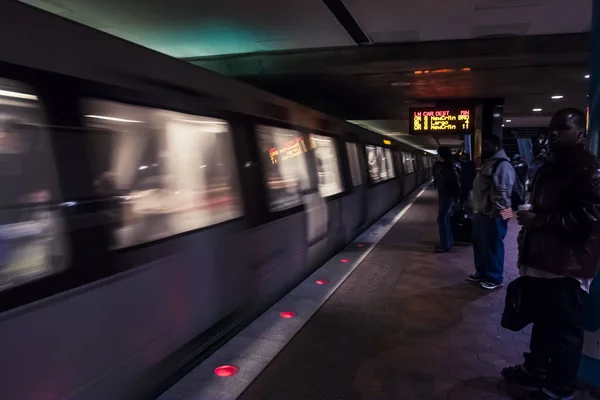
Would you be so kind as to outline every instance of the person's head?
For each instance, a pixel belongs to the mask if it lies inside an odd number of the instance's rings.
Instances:
[[[586,117],[585,113],[578,109],[574,108],[566,108],[556,112],[552,118],[549,127],[549,134],[550,144],[553,149],[573,147],[583,144],[585,142],[586,134]]]
[[[493,157],[497,152],[501,150],[502,146],[501,145],[501,138],[495,135],[491,135],[490,137],[483,140],[482,147],[482,157],[484,160]]]
[[[442,160],[447,161],[452,161],[452,151],[447,147],[443,146],[438,148],[438,154]]]

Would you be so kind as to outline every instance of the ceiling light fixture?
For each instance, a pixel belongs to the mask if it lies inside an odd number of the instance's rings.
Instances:
[[[563,99],[564,96],[562,95],[554,95],[550,97],[555,100],[562,99]]]
[[[542,108],[535,108],[531,111],[536,112],[541,112],[542,110]]]
[[[588,74],[584,76],[585,79],[589,79],[590,77],[590,75]]]
[[[508,119],[504,122],[509,123],[513,121],[509,119]]]
[[[414,73],[416,75],[428,74],[433,73],[433,74],[438,73],[447,73],[466,72],[470,72],[472,68],[458,68],[460,69],[452,68],[443,68],[445,69],[425,70],[415,70]]]
[[[228,122],[213,120],[192,120],[175,118],[176,121],[190,123],[206,125],[226,125],[227,123]]]
[[[88,118],[106,120],[118,122],[135,123],[143,123],[143,121],[131,120],[119,118],[105,116],[95,115],[85,115],[86,118]]]
[[[0,90],[0,96],[16,98],[31,100],[38,100],[38,97],[34,95],[16,92],[12,91]]]

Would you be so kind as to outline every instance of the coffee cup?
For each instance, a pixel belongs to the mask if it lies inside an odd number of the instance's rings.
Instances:
[[[518,211],[531,211],[533,208],[532,204],[523,204],[518,206]]]

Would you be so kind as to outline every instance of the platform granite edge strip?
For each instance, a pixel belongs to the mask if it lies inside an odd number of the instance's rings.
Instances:
[[[368,228],[340,252],[335,255],[271,307],[229,341],[157,398],[156,400],[236,400],[310,320],[371,252],[382,239],[422,195],[432,183],[429,179],[403,202],[396,206]],[[281,307],[286,303],[293,302],[292,297],[298,302],[305,302],[304,306],[311,309],[299,315],[301,322],[284,325],[287,319],[280,319],[273,323],[273,315],[290,307]],[[330,281],[325,293],[312,290],[318,277],[323,277],[323,271],[334,268],[340,274]],[[244,364],[247,368],[236,365],[239,369],[238,375],[226,378],[218,377],[212,371],[221,364]],[[262,320],[269,323],[268,327],[277,338],[258,336],[251,332],[261,325]],[[354,248],[361,243],[368,244],[358,257],[356,252],[346,254],[350,248]],[[274,351],[266,357],[261,350],[270,342]],[[346,259],[344,271],[339,270],[341,259]],[[380,222],[394,215],[391,221],[382,226]],[[238,342],[248,342],[244,349],[239,346]],[[276,324],[284,327],[278,333]],[[314,304],[305,304],[311,300]],[[312,292],[308,295],[303,291]]]

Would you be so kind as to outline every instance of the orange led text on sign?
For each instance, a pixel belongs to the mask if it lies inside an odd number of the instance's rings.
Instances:
[[[449,110],[430,110],[426,111],[415,111],[413,114],[413,131],[429,131],[433,130],[444,131],[449,131],[468,130],[470,126],[470,110],[461,110],[457,113],[453,113]]]

